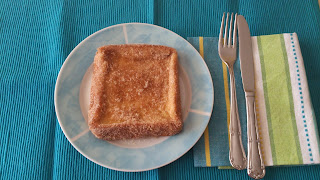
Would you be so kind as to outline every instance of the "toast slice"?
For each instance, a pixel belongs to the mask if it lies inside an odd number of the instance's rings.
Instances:
[[[94,64],[90,96],[90,104],[88,116],[88,122],[89,128],[96,137],[105,140],[114,140],[138,138],[152,136],[170,136],[178,133],[182,130],[183,124],[181,116],[181,109],[178,76],[178,56],[176,50],[173,48],[157,45],[135,44],[128,44],[124,45],[109,45],[98,48],[97,52],[94,59]]]

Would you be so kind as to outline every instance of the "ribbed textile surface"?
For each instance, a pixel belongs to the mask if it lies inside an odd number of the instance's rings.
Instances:
[[[129,22],[140,22],[156,24],[172,30],[185,38],[196,36],[218,36],[222,12],[226,11],[239,13],[246,17],[251,30],[251,35],[276,34],[288,32],[296,32],[299,37],[301,50],[304,60],[312,100],[319,127],[320,117],[320,60],[319,56],[320,46],[320,12],[317,0],[295,1],[250,1],[238,0],[234,1],[178,0],[163,1],[157,0],[118,0],[98,1],[80,0],[76,1],[48,0],[40,1],[30,0],[0,1],[0,139],[0,179],[248,179],[245,171],[227,170],[219,170],[215,168],[195,168],[193,164],[193,155],[192,150],[176,161],[162,168],[146,172],[134,173],[119,172],[102,167],[88,160],[75,150],[65,137],[57,121],[54,108],[54,89],[57,76],[65,59],[75,46],[89,35],[101,29],[114,24]],[[267,168],[267,174],[265,179],[318,179],[320,175],[320,166],[306,166],[304,167],[277,167]]]

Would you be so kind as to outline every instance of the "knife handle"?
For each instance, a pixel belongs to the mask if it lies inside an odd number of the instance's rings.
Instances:
[[[240,124],[238,111],[236,94],[235,81],[233,67],[231,67],[233,66],[229,67],[230,81],[230,95],[231,93],[230,115],[229,136],[230,140],[229,153],[229,159],[232,166],[236,169],[240,170],[245,169],[247,165],[246,166],[247,161],[242,142],[241,133],[241,128]]]
[[[248,146],[248,163],[247,172],[249,176],[255,179],[260,179],[264,177],[265,175],[265,168],[263,160],[260,146],[260,142],[257,123],[255,107],[255,96],[254,92],[246,92],[247,117],[247,124]]]

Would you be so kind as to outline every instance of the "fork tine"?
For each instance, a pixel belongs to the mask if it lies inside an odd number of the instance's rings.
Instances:
[[[237,45],[237,37],[236,39],[237,33],[237,12],[235,15],[234,27],[233,40],[233,46],[231,47],[236,47]]]
[[[226,23],[224,35],[224,47],[228,46],[227,45],[227,40],[228,28],[229,14],[228,12],[227,14]]]
[[[222,18],[220,31],[219,40],[219,46],[222,47],[223,45],[222,38],[223,40],[223,31],[224,23],[225,13],[223,13],[223,17]]]
[[[229,47],[231,47],[231,43],[232,35],[231,37],[232,33],[232,27],[233,23],[232,25],[233,19],[233,14],[232,12],[230,22],[229,33],[228,46]]]

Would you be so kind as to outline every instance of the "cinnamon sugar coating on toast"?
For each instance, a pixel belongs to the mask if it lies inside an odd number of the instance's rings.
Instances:
[[[152,136],[169,136],[179,133],[182,129],[183,125],[181,117],[181,111],[178,75],[178,56],[176,50],[169,47],[157,45],[133,44],[125,45],[109,45],[98,48],[97,52],[94,59],[94,65],[90,96],[89,120],[88,121],[89,128],[96,137],[106,140],[114,140],[138,138]]]

